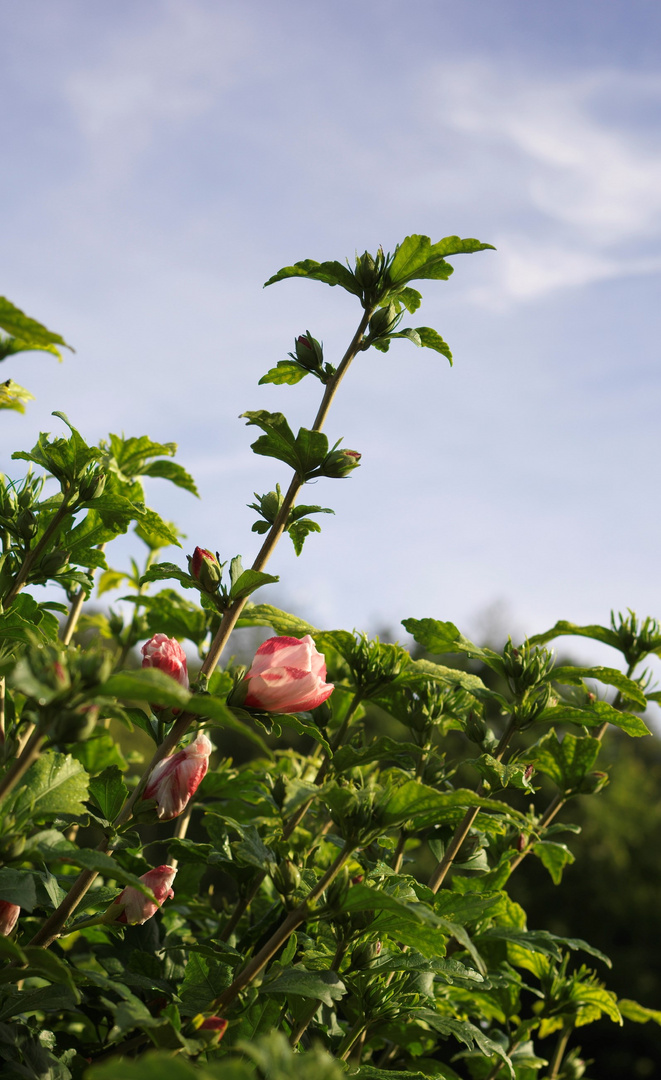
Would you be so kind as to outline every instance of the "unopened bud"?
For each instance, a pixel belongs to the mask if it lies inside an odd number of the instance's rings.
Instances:
[[[69,563],[70,553],[62,548],[55,548],[44,555],[39,564],[39,571],[41,576],[50,577],[54,577]]]
[[[399,319],[394,303],[390,303],[385,307],[381,308],[376,311],[372,317],[369,324],[370,335],[373,337],[380,337],[385,335],[396,327]]]
[[[106,475],[100,471],[86,476],[81,482],[79,488],[79,498],[80,502],[89,502],[99,497],[102,493],[105,487],[106,481]]]
[[[524,775],[524,779],[527,783],[531,779],[534,774],[534,766],[530,763],[525,770]]]
[[[381,952],[382,948],[382,944],[380,940],[375,942],[367,942],[359,945],[353,950],[352,957],[352,968],[362,970],[373,967]]]
[[[581,794],[595,794],[602,790],[609,782],[609,777],[607,773],[602,771],[593,771],[585,776],[582,780],[578,789]]]
[[[378,273],[374,259],[370,253],[365,251],[363,255],[357,257],[355,266],[354,275],[360,286],[364,289],[370,289],[376,282],[378,277]]]
[[[290,860],[285,860],[276,866],[272,872],[272,880],[278,892],[283,896],[288,896],[295,892],[301,883],[301,876],[297,866]]]
[[[321,475],[333,478],[345,478],[359,465],[361,456],[359,452],[352,450],[342,450],[338,449],[330,452],[320,467],[319,472]]]
[[[486,723],[482,717],[470,711],[466,722],[465,731],[466,735],[471,742],[481,745],[485,738],[488,732],[488,728]]]
[[[17,520],[17,530],[22,539],[27,540],[31,540],[36,534],[38,530],[38,518],[32,510],[28,509],[24,509],[19,514]]]
[[[517,837],[516,844],[516,848],[518,852],[523,852],[526,847],[528,842],[526,835],[522,833]]]
[[[308,370],[315,371],[321,368],[323,361],[323,349],[320,343],[312,337],[308,330],[306,334],[298,337],[295,342],[295,359],[304,367]]]
[[[207,593],[216,593],[222,577],[222,570],[218,560],[208,549],[203,549],[198,546],[189,560],[190,573]]]

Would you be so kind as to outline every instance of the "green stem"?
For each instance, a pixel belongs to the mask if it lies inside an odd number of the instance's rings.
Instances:
[[[337,1051],[337,1056],[339,1060],[346,1061],[356,1043],[367,1028],[367,1025],[363,1018],[357,1021],[345,1036]]]
[[[5,608],[11,605],[26,583],[31,569],[34,563],[48,545],[66,517],[69,513],[68,497],[66,495],[62,504],[34,548],[27,552],[20,568],[10,588],[3,599],[2,603]]]
[[[459,850],[470,830],[479,812],[480,807],[471,807],[466,813],[461,822],[457,827],[451,841],[442,858],[437,865],[428,882],[429,887],[436,894],[454,861]],[[501,760],[512,736],[517,727],[513,716],[511,718],[497,748],[494,757],[497,761]],[[484,794],[484,789],[481,783],[476,794],[480,795]]]
[[[86,590],[81,586],[74,598],[65,624],[62,631],[61,638],[63,645],[69,645],[75,632],[86,596]],[[97,550],[102,553],[107,545],[103,543],[98,546]],[[93,568],[89,575],[93,577],[94,572]]]
[[[563,1028],[559,1035],[553,1055],[549,1064],[548,1080],[557,1080],[569,1039],[573,1030],[573,1025],[567,1023]]]
[[[311,907],[335,878],[350,857],[356,846],[354,842],[347,841],[342,850],[333,863],[308,895],[305,900],[287,915],[282,923],[263,947],[237,976],[231,985],[214,1000],[209,1007],[210,1011],[215,1012],[230,1005],[242,990],[246,988],[260,973],[275,954],[291,935],[310,915]]]
[[[58,936],[66,921],[75,910],[97,875],[94,871],[82,871],[65,899],[46,921],[30,943],[48,946]],[[114,823],[117,829],[132,816],[133,807],[140,796],[153,769],[162,759],[172,752],[197,716],[184,712],[177,719],[157,749],[137,786],[127,800]],[[312,430],[321,430],[340,383],[352,361],[360,350],[373,309],[367,309],[364,314],[335,374],[327,385]],[[281,510],[268,533],[252,566],[253,570],[261,570],[268,560],[283,532],[302,481],[296,474],[291,483]],[[201,678],[208,678],[214,670],[244,606],[246,598],[233,603],[225,613],[199,673]]]

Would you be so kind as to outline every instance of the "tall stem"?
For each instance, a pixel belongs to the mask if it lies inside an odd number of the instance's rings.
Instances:
[[[184,712],[175,721],[170,731],[157,749],[137,786],[127,800],[114,823],[115,827],[119,827],[131,818],[133,807],[140,796],[153,768],[172,751],[187,731],[191,723],[198,719],[195,715]],[[67,919],[75,910],[97,875],[91,871],[82,871],[69,893],[36,934],[31,943],[48,946],[58,935]],[[321,430],[338,388],[352,361],[360,350],[373,309],[369,309],[364,312],[357,329],[334,375],[327,384],[312,430]],[[270,557],[286,526],[290,510],[302,485],[301,479],[294,475],[283,504],[256,557],[251,569],[261,570]],[[200,670],[200,678],[208,678],[214,670],[247,599],[235,601],[226,611]],[[64,510],[63,506],[56,517]]]
[[[557,1080],[569,1039],[574,1027],[570,1024],[566,1024],[563,1028],[559,1035],[553,1055],[549,1064],[548,1080]]]
[[[461,822],[457,827],[451,841],[442,858],[437,865],[429,880],[428,884],[433,893],[437,892],[454,861],[459,850],[470,830],[479,812],[479,807],[472,807],[466,813]],[[494,756],[496,760],[500,761],[516,728],[515,717],[511,717],[506,729],[499,743]],[[478,795],[484,794],[484,789],[482,783],[478,789]]]

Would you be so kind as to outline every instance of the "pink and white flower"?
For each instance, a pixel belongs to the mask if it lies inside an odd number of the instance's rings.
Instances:
[[[8,936],[13,930],[20,914],[20,906],[0,899],[0,935]]]
[[[326,667],[324,657],[317,649],[309,634],[301,639],[290,637],[272,637],[262,644],[255,655],[252,665],[245,678],[248,687],[244,702],[247,707],[253,707],[276,713],[299,712],[314,709],[329,697],[334,688],[333,684],[326,683]]]
[[[169,820],[178,816],[182,813],[207,772],[209,756],[213,749],[213,745],[205,734],[200,732],[194,741],[184,748],[161,760],[153,769],[143,793],[143,799],[155,799],[157,803],[157,815],[162,820]]]
[[[156,903],[150,899],[133,886],[127,886],[117,898],[113,901],[106,913],[110,921],[132,925],[142,924],[152,917],[165,901],[174,897],[174,892],[171,886],[177,870],[167,865],[162,865],[149,871],[141,876],[140,880],[152,890]],[[117,905],[122,905],[123,909],[118,916],[113,917],[113,908]]]
[[[181,646],[177,640],[162,633],[158,633],[142,646],[141,650],[143,655],[142,668],[155,668],[174,678],[185,689],[189,688],[186,656]]]

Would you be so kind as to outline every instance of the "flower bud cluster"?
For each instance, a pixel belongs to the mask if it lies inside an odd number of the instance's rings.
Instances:
[[[73,647],[65,648],[40,643],[26,651],[16,665],[10,680],[12,687],[23,693],[27,699],[22,718],[32,720],[54,743],[64,744],[87,739],[94,730],[98,716],[98,709],[94,702],[95,691],[107,680],[112,670],[113,660],[108,652],[90,649],[84,653]]]

